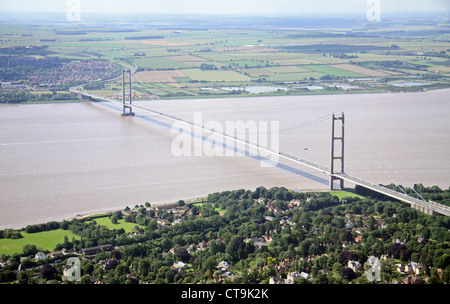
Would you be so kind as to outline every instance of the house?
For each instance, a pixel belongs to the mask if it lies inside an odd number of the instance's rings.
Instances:
[[[297,281],[301,276],[299,272],[289,272],[287,276],[287,280],[289,280],[293,282]]]
[[[103,245],[95,246],[82,249],[82,254],[85,255],[94,255],[101,251],[110,251],[114,249],[114,246],[111,244],[105,244]]]
[[[424,237],[420,237],[420,235],[417,240],[419,244],[426,244],[426,239]]]
[[[401,263],[397,264],[396,263],[397,269],[397,271],[401,273],[404,273],[405,271],[405,265]]]
[[[267,245],[264,239],[262,238],[258,238],[252,237],[254,238],[248,238],[244,241],[248,242],[253,241],[254,245],[259,248],[261,248],[263,246]]]
[[[311,278],[309,274],[304,272],[302,272],[300,273],[300,277],[301,277],[307,280],[310,280]]]
[[[201,251],[202,251],[208,248],[209,246],[209,242],[205,241],[204,241],[199,244],[197,249]]]
[[[43,260],[47,259],[47,255],[42,252],[38,252],[36,253],[34,258],[37,260]]]
[[[178,263],[174,263],[172,267],[175,269],[179,270],[183,270],[188,267],[187,266],[185,263],[181,262],[176,262]]]
[[[274,276],[276,277],[271,277],[269,280],[269,284],[282,284],[284,282],[282,278],[279,276]]]
[[[270,243],[272,240],[273,239],[272,236],[263,236],[263,237],[266,242],[266,243]]]
[[[230,264],[229,263],[225,261],[221,261],[217,267],[215,268],[217,268],[223,272],[225,272],[230,268]]]
[[[190,244],[186,249],[186,251],[190,254],[196,253],[194,252],[197,251],[197,245],[194,243]]]
[[[397,238],[393,240],[393,243],[396,244],[401,244],[401,245],[405,244],[407,240],[405,239],[402,240]]]
[[[158,218],[157,220],[157,224],[161,226],[164,226],[169,225],[172,223],[169,221],[164,219]]]
[[[300,207],[301,203],[298,199],[293,199],[290,201],[290,205],[288,205],[292,208],[296,207]]]
[[[361,263],[360,263],[357,261],[348,261],[348,268],[350,268],[355,272],[360,271],[362,268]]]
[[[271,221],[275,219],[275,218],[270,216],[266,216],[264,217],[266,221]]]
[[[411,262],[406,265],[405,264],[404,271],[405,273],[416,274],[416,275],[420,274],[423,270],[423,266],[420,264],[415,262]]]
[[[411,275],[409,276],[403,280],[403,283],[406,284],[423,284],[425,281],[420,277],[415,275]]]
[[[63,250],[59,250],[51,252],[48,256],[52,258],[60,256],[66,255],[66,248],[61,249]]]
[[[181,223],[183,220],[180,218],[176,219],[173,223],[172,221],[172,225],[175,225]]]

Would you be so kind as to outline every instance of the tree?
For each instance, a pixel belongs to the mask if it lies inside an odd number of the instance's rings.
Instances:
[[[145,259],[140,259],[138,263],[138,270],[139,274],[145,277],[148,275],[150,268],[150,263],[147,259],[143,258]]]
[[[177,258],[181,261],[185,263],[189,262],[189,261],[191,257],[191,256],[186,250],[182,250],[182,251],[176,253]]]
[[[57,275],[57,271],[52,265],[48,264],[44,264],[40,272],[42,278],[47,280],[54,279],[55,275],[56,273]]]
[[[80,280],[80,284],[91,284],[91,279],[90,275],[86,274],[86,275],[81,276]]]
[[[341,265],[347,265],[349,261],[358,261],[358,256],[356,252],[344,250],[345,251],[340,252],[339,257],[339,261]]]
[[[341,273],[341,275],[345,278],[350,281],[356,278],[356,275],[354,271],[350,268],[342,268]]]
[[[37,246],[33,244],[26,244],[23,248],[23,252],[25,256],[35,255],[38,251]]]

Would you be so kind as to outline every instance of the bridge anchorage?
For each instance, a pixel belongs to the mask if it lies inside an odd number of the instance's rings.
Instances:
[[[131,84],[132,80],[131,75],[131,69],[128,69],[124,68],[122,72],[122,101],[123,109],[122,116],[135,116],[135,114],[132,110],[132,88]],[[129,85],[129,89],[128,94],[126,93],[125,88],[126,85]],[[126,99],[126,95],[129,95],[129,102],[127,106]]]
[[[333,112],[332,119],[332,125],[331,136],[332,134],[331,143],[331,150],[330,171],[330,175],[329,190],[336,190],[334,181],[339,181],[339,190],[344,190],[344,180],[335,175],[338,174],[344,174],[344,129],[345,125],[344,120],[344,112],[338,117]],[[336,128],[336,124],[337,120],[341,122],[341,128]],[[337,169],[334,162],[338,161],[340,166],[339,165]]]

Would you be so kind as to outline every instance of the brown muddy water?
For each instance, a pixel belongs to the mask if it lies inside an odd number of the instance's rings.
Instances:
[[[179,134],[170,131],[174,122],[138,110],[135,117],[122,117],[117,106],[110,103],[88,103],[21,105],[0,105],[0,229],[24,227],[29,224],[66,219],[78,215],[118,209],[138,204],[172,202],[205,196],[210,193],[227,190],[280,186],[295,190],[327,189],[328,178],[324,174],[284,161],[277,167],[264,167],[259,160],[239,155],[209,157],[204,153],[200,156],[175,156],[172,144]],[[450,89],[416,93],[399,93],[210,99],[141,101],[137,104],[193,122],[195,112],[205,122],[225,126],[227,122],[278,122],[280,130],[278,135],[280,150],[329,167],[331,119],[326,118],[332,113],[345,113],[345,172],[375,183],[388,184],[392,182],[408,186],[419,183],[447,188],[450,184]],[[192,151],[204,148],[205,142],[192,142]]]

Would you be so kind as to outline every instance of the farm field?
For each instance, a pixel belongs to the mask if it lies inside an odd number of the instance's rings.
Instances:
[[[64,93],[69,86],[90,83],[86,90],[105,97],[121,98],[121,70],[125,67],[133,70],[133,98],[172,98],[225,97],[243,93],[245,87],[254,86],[280,87],[282,91],[263,90],[259,93],[244,93],[248,95],[317,94],[344,93],[351,83],[364,92],[412,91],[445,88],[450,86],[450,35],[446,30],[449,24],[440,21],[432,25],[422,20],[380,22],[373,24],[366,20],[354,20],[352,26],[331,27],[326,24],[320,27],[284,26],[283,21],[271,28],[246,25],[233,30],[226,19],[213,22],[214,27],[208,27],[206,21],[196,28],[183,26],[184,20],[170,20],[173,26],[147,27],[143,26],[137,27],[127,20],[121,20],[123,28],[109,27],[96,20],[101,26],[75,26],[55,24],[50,26],[0,23],[0,33],[8,39],[0,47],[0,81],[24,84],[31,88],[34,95],[48,93],[52,88]],[[418,78],[425,85],[400,87],[389,85],[393,82],[417,82]],[[239,87],[239,91],[205,90],[200,87],[221,87]],[[322,90],[305,89],[320,85]],[[38,69],[39,73],[23,72]],[[61,66],[68,66],[74,70],[69,71]]]
[[[80,237],[68,230],[59,229],[55,230],[43,232],[31,233],[21,232],[23,238],[16,239],[12,239],[8,238],[0,239],[0,255],[5,254],[22,253],[24,245],[36,245],[37,249],[42,251],[46,250],[50,251],[54,250],[55,246],[60,243],[64,243],[64,237],[67,236],[68,240],[72,241],[73,236],[76,239],[80,239]]]
[[[138,72],[132,77],[136,80],[145,83],[168,83],[175,82],[177,81],[173,78],[182,78],[187,76],[181,71],[173,70],[160,70],[156,71],[146,71]]]
[[[195,81],[221,82],[224,81],[250,81],[251,78],[245,75],[239,73],[235,71],[231,71],[211,70],[204,71],[199,69],[186,69],[181,71],[185,75],[191,79]]]

